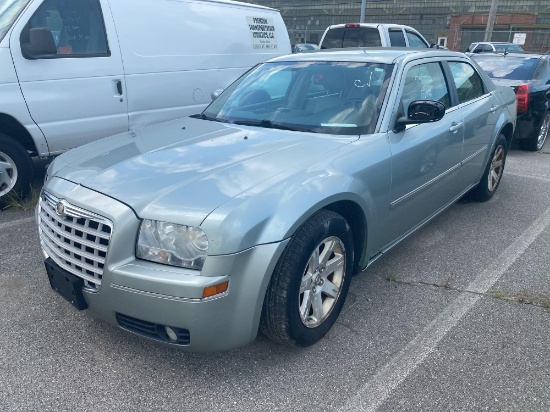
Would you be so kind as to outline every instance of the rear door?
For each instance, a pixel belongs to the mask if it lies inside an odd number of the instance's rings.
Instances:
[[[34,2],[20,19],[12,32],[10,43],[12,56],[23,94],[32,117],[47,139],[50,153],[54,154],[106,136],[128,130],[128,121],[122,61],[114,28],[106,0],[46,0],[42,2]],[[53,50],[31,58],[26,50],[36,50],[36,43],[31,45],[31,38],[36,38],[37,29],[45,33],[50,39],[43,37],[41,41],[54,42]]]

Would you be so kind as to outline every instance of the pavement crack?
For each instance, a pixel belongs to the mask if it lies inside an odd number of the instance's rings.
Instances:
[[[426,286],[435,287],[440,289],[444,289],[460,293],[470,294],[485,297],[528,305],[544,308],[550,313],[550,298],[545,296],[535,294],[528,291],[524,291],[518,294],[511,294],[503,292],[483,292],[455,287],[451,286],[450,282],[451,278],[448,279],[442,284],[432,282],[416,281],[410,281],[394,278],[396,277],[388,277],[386,281],[393,283],[414,286]]]

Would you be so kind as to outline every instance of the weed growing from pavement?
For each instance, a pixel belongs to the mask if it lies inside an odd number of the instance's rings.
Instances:
[[[34,209],[39,200],[41,188],[38,188],[32,185],[28,194],[23,198],[16,194],[7,196],[5,200],[2,200],[4,204],[2,210],[10,208],[25,210],[26,211]]]

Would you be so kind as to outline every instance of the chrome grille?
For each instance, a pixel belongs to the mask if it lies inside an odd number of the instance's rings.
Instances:
[[[100,288],[102,280],[105,260],[107,254],[113,226],[111,221],[101,216],[72,205],[65,200],[61,200],[47,192],[43,191],[39,200],[38,211],[39,234],[44,252],[48,256],[63,269],[83,279],[86,286],[96,290]]]

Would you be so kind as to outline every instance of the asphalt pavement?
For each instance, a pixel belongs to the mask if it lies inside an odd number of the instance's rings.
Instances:
[[[348,301],[334,328],[321,342],[307,349],[291,349],[277,345],[260,334],[252,345],[225,353],[203,354],[187,353],[136,337],[96,319],[89,311],[78,312],[50,289],[43,265],[33,212],[12,208],[0,212],[0,411],[144,411],[152,410],[239,411],[550,411],[550,141],[540,153],[510,150],[502,183],[491,201],[484,203],[460,201],[414,234],[353,280]]]

